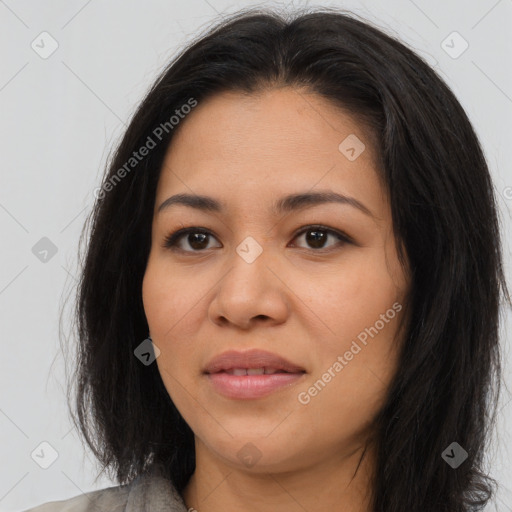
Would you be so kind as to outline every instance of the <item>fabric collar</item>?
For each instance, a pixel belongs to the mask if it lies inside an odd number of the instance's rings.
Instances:
[[[177,491],[170,481],[155,473],[146,473],[138,476],[132,483],[124,512],[188,512],[182,497]]]

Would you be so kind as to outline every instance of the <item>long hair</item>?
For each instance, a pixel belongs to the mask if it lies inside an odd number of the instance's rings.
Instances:
[[[465,112],[447,85],[423,60],[401,42],[353,14],[327,8],[290,16],[262,8],[241,11],[227,18],[189,44],[161,73],[135,112],[107,167],[95,205],[81,235],[88,240],[78,287],[75,315],[78,344],[76,374],[76,415],[72,418],[101,465],[122,485],[158,465],[180,493],[195,470],[194,435],[170,399],[155,364],[143,365],[133,352],[149,334],[142,301],[142,282],[150,249],[155,194],[164,156],[184,115],[208,97],[227,90],[252,94],[282,86],[302,88],[321,96],[352,114],[371,131],[380,160],[378,175],[389,194],[394,231],[401,264],[410,263],[412,283],[406,304],[410,320],[399,356],[399,366],[375,422],[377,453],[372,510],[383,512],[461,512],[481,510],[493,495],[495,483],[483,470],[483,458],[495,420],[500,385],[499,320],[501,296],[510,301],[503,273],[499,224],[495,194],[483,151]],[[455,441],[467,454],[467,459],[455,469],[442,455]],[[151,147],[145,156],[138,153],[141,147]]]

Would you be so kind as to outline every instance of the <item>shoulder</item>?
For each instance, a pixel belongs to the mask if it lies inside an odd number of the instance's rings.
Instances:
[[[168,512],[187,512],[187,509],[180,495],[169,481],[157,475],[145,474],[139,476],[129,484],[111,487],[82,494],[65,500],[48,502],[27,510],[23,512],[87,512],[91,510],[98,512],[142,512],[146,510]]]
[[[81,494],[65,500],[48,502],[25,511],[26,512],[86,512],[91,509],[111,512],[124,510],[130,490],[130,485],[124,486],[117,486]]]

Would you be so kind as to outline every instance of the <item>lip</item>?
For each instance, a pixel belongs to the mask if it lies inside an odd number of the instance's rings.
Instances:
[[[229,399],[245,400],[263,398],[280,389],[293,385],[303,378],[306,373],[284,373],[269,375],[252,375],[240,376],[230,375],[224,372],[205,375],[217,392]]]
[[[276,354],[259,350],[250,350],[245,352],[229,351],[214,357],[206,367],[204,373],[210,383],[217,392],[227,398],[243,400],[263,398],[279,390],[293,385],[304,378],[306,371],[301,367]],[[231,370],[235,368],[263,368],[267,367],[282,371],[287,373],[280,373],[257,375],[234,375],[226,373],[226,370]]]
[[[256,349],[253,349],[242,352],[232,350],[224,352],[212,359],[205,368],[203,373],[212,374],[236,368],[247,368],[252,369],[257,368],[268,367],[284,371],[290,373],[304,373],[305,369],[276,354],[266,351]]]

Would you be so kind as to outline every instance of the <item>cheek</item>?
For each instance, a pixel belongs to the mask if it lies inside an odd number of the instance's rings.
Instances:
[[[156,361],[163,381],[171,397],[187,380],[192,377],[197,365],[199,344],[189,341],[197,338],[197,330],[201,324],[200,322],[202,299],[208,288],[192,286],[190,278],[183,277],[179,278],[180,272],[170,268],[164,262],[149,259],[142,285],[142,295],[144,308],[153,341],[160,350],[160,354]]]
[[[180,273],[163,262],[149,259],[142,285],[142,296],[145,314],[154,339],[159,339],[162,343],[172,338],[176,332],[181,330],[186,323],[183,319],[188,319],[190,314],[194,315],[194,307],[201,299],[201,290],[191,285],[190,280],[179,277]]]
[[[304,408],[304,414],[308,415],[310,428],[319,435],[334,438],[338,436],[349,437],[369,425],[384,403],[387,390],[391,381],[397,370],[397,361],[399,342],[395,337],[403,309],[393,288],[388,281],[386,288],[375,289],[371,287],[359,286],[356,278],[352,276],[353,281],[348,279],[343,280],[349,299],[338,293],[321,312],[332,333],[322,341],[317,353],[321,354],[316,368],[308,384],[299,390]],[[357,294],[351,293],[350,284],[359,290]]]
[[[316,304],[315,309],[325,324],[329,326],[334,338],[342,342],[356,337],[361,331],[374,325],[401,297],[400,286],[390,274],[383,255],[376,252],[364,258],[353,257],[353,261],[348,261],[328,278],[323,280],[324,285],[316,293]],[[392,321],[381,330],[391,335],[396,322]],[[390,313],[394,317],[394,310]]]
[[[179,291],[180,287],[171,276],[174,274],[165,269],[163,265],[150,257],[144,276],[142,287],[142,296],[145,314],[147,319],[153,342],[161,352],[156,360],[157,367],[167,392],[173,401],[177,398],[175,395],[183,379],[180,373],[180,368],[187,368],[188,364],[186,361],[187,353],[179,342],[178,328],[180,325],[177,321],[186,314],[183,310],[187,307],[186,294],[183,290]]]
[[[311,400],[309,406],[313,416],[330,416],[328,424],[337,426],[344,423],[349,429],[358,424],[369,422],[382,404],[389,384],[396,372],[399,343],[396,336],[403,309],[401,287],[388,268],[384,254],[376,252],[363,259],[355,259],[340,272],[335,274],[319,296],[317,307],[323,322],[328,325],[330,334],[323,339],[319,366],[312,378],[313,388],[303,390]]]
[[[328,444],[334,440],[340,440],[344,442],[362,434],[372,423],[376,415],[384,404],[386,393],[392,373],[392,368],[385,375],[381,370],[380,375],[375,372],[356,355],[339,373],[333,371],[334,377],[320,374],[317,379],[313,379],[309,388],[298,390],[302,393],[299,398],[305,403],[298,406],[305,416],[304,420],[314,437],[328,440]]]

